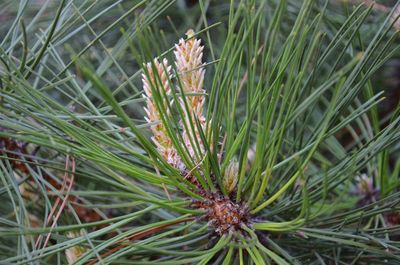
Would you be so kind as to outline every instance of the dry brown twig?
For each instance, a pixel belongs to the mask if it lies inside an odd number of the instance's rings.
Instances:
[[[74,182],[75,172],[75,162],[74,158],[70,158],[67,154],[65,165],[65,173],[63,177],[63,184],[60,190],[60,193],[63,193],[67,185],[68,185],[64,198],[57,197],[56,201],[53,206],[47,220],[45,224],[46,226],[51,220],[54,217],[50,230],[46,237],[45,241],[42,248],[45,248],[50,238],[52,230],[53,230],[66,205]],[[34,247],[39,248],[43,238],[42,235],[38,237]],[[61,202],[61,204],[56,215],[53,215]],[[70,178],[68,172],[70,168],[70,162],[71,164],[71,171]]]

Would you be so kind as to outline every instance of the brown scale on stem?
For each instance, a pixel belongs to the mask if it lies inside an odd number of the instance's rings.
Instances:
[[[221,235],[234,232],[242,229],[242,226],[248,224],[250,220],[249,212],[247,206],[243,204],[233,202],[230,198],[221,195],[217,193],[213,193],[206,196],[203,201],[197,201],[192,204],[192,208],[199,209],[206,211],[202,217],[202,219],[208,220],[209,224],[214,228],[217,234]]]

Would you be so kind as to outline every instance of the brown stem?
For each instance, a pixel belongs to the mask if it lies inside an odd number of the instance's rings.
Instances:
[[[195,220],[195,218],[193,217],[188,217],[186,218],[174,221],[170,223],[161,225],[157,227],[147,229],[143,231],[136,233],[118,241],[113,244],[121,244],[117,246],[116,246],[100,256],[102,258],[106,257],[124,247],[128,245],[129,242],[125,242],[128,240],[129,241],[137,240],[142,238],[148,235],[152,234],[170,226],[180,223],[187,222]],[[86,265],[91,265],[95,264],[98,260],[99,259],[94,259],[89,261]]]

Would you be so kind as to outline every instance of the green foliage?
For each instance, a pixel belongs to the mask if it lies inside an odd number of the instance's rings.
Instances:
[[[386,14],[365,5],[353,6],[317,1],[212,1],[202,0],[190,7],[187,1],[73,1],[8,1],[1,2],[0,20],[6,16],[6,20],[0,27],[0,200],[0,264],[65,264],[73,246],[78,246],[82,253],[76,257],[75,264],[396,264],[400,261],[400,194],[399,189],[400,103],[383,114],[378,110],[386,104],[382,83],[375,77],[386,69],[386,61],[399,55],[399,42],[394,27],[398,5]],[[200,139],[194,139],[199,163],[192,159],[182,141],[180,119],[188,112],[187,103],[183,108],[177,101],[187,99],[179,84],[179,75],[170,79],[171,95],[152,87],[153,97],[158,109],[166,109],[165,99],[173,99],[174,104],[168,107],[173,116],[161,112],[161,118],[178,153],[199,184],[194,183],[165,160],[151,140],[150,125],[144,118],[144,102],[141,78],[143,64],[158,56],[173,62],[173,46],[192,27],[206,48],[206,118],[212,124],[203,132],[199,120],[192,120],[186,131],[200,130]],[[203,211],[192,205],[216,198],[209,194],[218,194],[246,209],[249,218],[240,228],[221,235],[214,231]],[[199,145],[204,145],[206,152],[202,158]],[[200,185],[207,193],[199,192]]]

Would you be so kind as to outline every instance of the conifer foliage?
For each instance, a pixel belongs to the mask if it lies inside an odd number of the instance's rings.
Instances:
[[[396,83],[396,74],[388,75],[388,69],[397,63],[400,48],[397,29],[400,3],[392,6],[364,1],[277,1],[273,0],[191,1],[172,0],[94,1],[86,0],[24,1],[4,0],[0,5],[0,197],[0,264],[366,264],[400,264],[400,105],[395,97],[387,98],[388,83]]]

